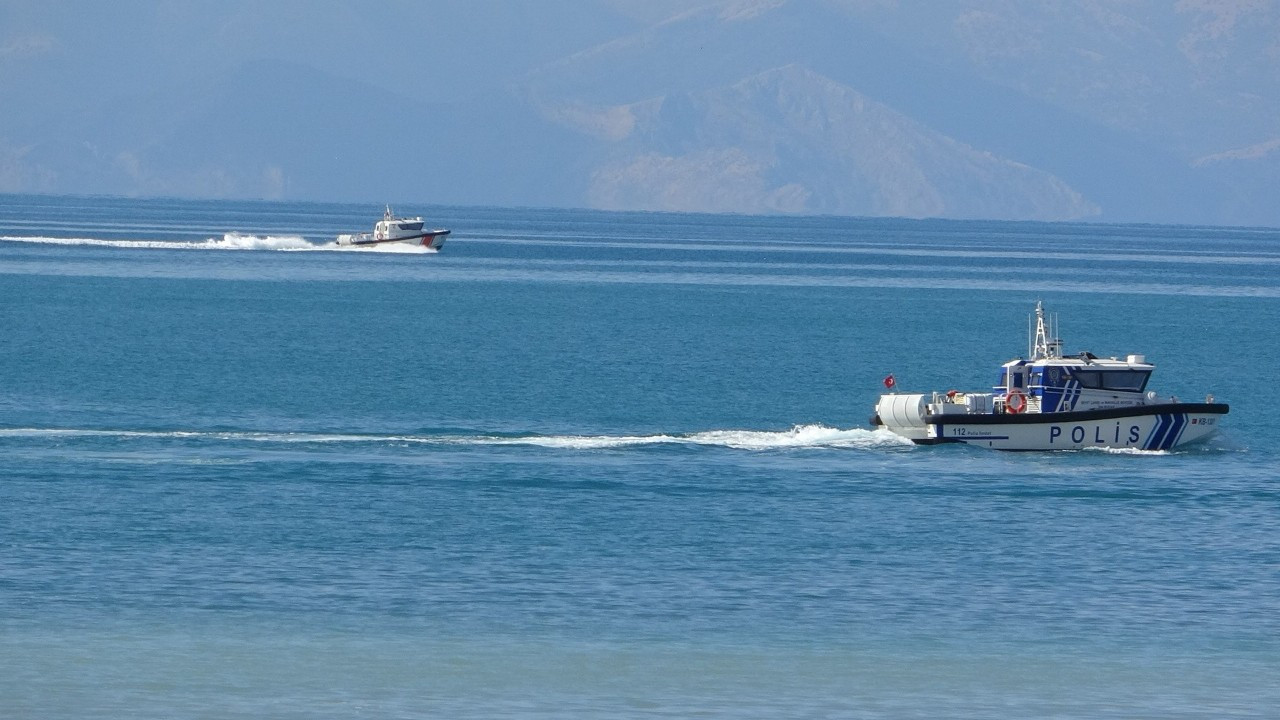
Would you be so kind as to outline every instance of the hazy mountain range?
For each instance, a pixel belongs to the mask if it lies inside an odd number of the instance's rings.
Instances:
[[[701,2],[623,0],[418,2],[122,0],[110,4],[11,0],[0,8],[0,191],[307,199],[730,212],[1280,225],[1280,8],[1275,0],[1092,0],[909,2],[840,0]]]

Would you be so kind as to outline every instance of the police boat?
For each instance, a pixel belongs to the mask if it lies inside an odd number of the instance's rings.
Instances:
[[[388,204],[381,220],[376,222],[372,233],[359,233],[339,234],[336,239],[336,244],[342,246],[371,246],[391,244],[406,244],[438,251],[451,231],[447,229],[424,229],[425,222],[422,217],[395,217]]]
[[[888,393],[880,396],[872,422],[918,444],[959,443],[1004,450],[1076,450],[1090,447],[1147,450],[1167,450],[1205,440],[1218,430],[1220,419],[1229,412],[1229,406],[1208,395],[1204,402],[1181,402],[1175,397],[1161,397],[1145,389],[1155,366],[1142,355],[1129,355],[1125,358],[1100,358],[1086,351],[1072,356],[1062,356],[1062,342],[1047,327],[1042,303],[1036,303],[1035,327],[1030,359],[1017,358],[1001,366],[999,382],[990,393],[956,392],[921,394]],[[893,375],[885,378],[885,387],[895,387]]]

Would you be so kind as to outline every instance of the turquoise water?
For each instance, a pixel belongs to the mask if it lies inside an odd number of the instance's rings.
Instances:
[[[632,214],[514,209],[401,207],[455,231],[439,254],[326,249],[334,234],[370,227],[381,207],[0,196],[0,717],[906,717],[1273,717],[1280,702],[1280,443],[1272,432],[1267,387],[1280,355],[1280,231],[1259,229]],[[1038,298],[1059,315],[1067,352],[1143,353],[1158,366],[1150,389],[1195,400],[1210,392],[1233,406],[1219,439],[1173,453],[1004,454],[963,447],[915,447],[869,429],[867,419],[890,371],[905,391],[988,387],[1000,363],[1026,351],[1026,316]]]

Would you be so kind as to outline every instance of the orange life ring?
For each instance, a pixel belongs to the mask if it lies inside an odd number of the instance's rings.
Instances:
[[[1012,414],[1018,414],[1024,411],[1027,406],[1026,396],[1021,390],[1013,389],[1007,393],[1005,401],[1005,407],[1008,412]]]

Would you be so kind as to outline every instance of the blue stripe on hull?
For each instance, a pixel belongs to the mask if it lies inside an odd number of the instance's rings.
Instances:
[[[1166,440],[1161,449],[1166,450],[1175,446],[1180,438],[1182,433],[1186,426],[1188,418],[1186,414],[1179,413],[1173,416],[1173,425],[1166,436]]]
[[[1152,450],[1157,449],[1158,444],[1163,438],[1163,433],[1168,415],[1164,414],[1160,414],[1156,416],[1156,422],[1147,438],[1142,446],[1144,450]]]
[[[1183,413],[1158,414],[1153,430],[1143,445],[1143,449],[1150,450],[1168,450],[1176,445],[1186,427],[1188,420],[1188,415]]]

